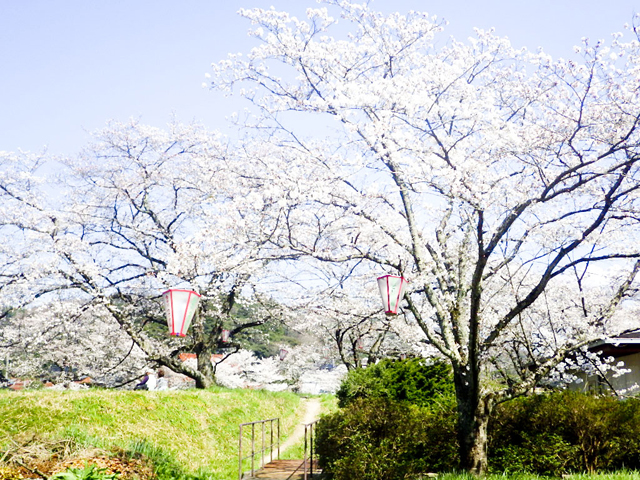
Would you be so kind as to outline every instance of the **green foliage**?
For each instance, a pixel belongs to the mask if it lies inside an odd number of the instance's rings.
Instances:
[[[96,465],[90,464],[86,464],[83,469],[74,468],[70,468],[66,471],[58,473],[52,476],[50,480],[115,480],[118,478],[118,474],[114,473],[107,473],[107,468],[97,468]]]
[[[584,473],[568,475],[564,475],[563,478],[565,480],[640,480],[640,471],[626,470],[617,471],[608,473],[596,473],[586,474]]]
[[[281,322],[272,320],[264,323],[247,328],[238,332],[233,335],[232,342],[240,345],[243,349],[251,351],[259,358],[264,358],[278,355],[280,347],[284,345],[295,346],[301,344],[301,335]],[[224,328],[231,331],[240,325],[255,322],[264,316],[261,305],[244,301],[240,302],[237,297],[229,315],[223,321],[218,317],[205,316],[203,320],[206,333],[218,328]],[[271,308],[279,308],[274,303]]]
[[[360,398],[351,401],[348,407],[321,419],[317,428],[316,447],[321,466],[338,480],[385,480],[402,479],[425,472],[453,470],[457,465],[457,445],[455,431],[455,409],[452,403],[429,407],[421,407],[384,398]]]
[[[640,468],[640,399],[629,399],[622,401],[610,396],[598,396],[567,391],[518,399],[499,406],[490,427],[489,463],[492,471],[509,472],[519,471],[558,476],[567,472],[596,471],[611,471],[625,467],[636,469]]]
[[[407,401],[416,405],[429,405],[436,399],[443,396],[453,395],[454,390],[450,367],[443,362],[437,361],[428,364],[424,359],[415,358],[402,361],[386,359],[364,369],[354,369],[347,374],[336,394],[339,406],[344,407],[355,399],[362,398],[383,398],[400,401]]]
[[[319,426],[318,447],[322,463],[339,479],[400,478],[404,475],[455,470],[457,463],[456,410],[453,396],[440,393],[422,399],[403,386],[396,389],[387,386],[393,376],[384,370],[365,373],[361,371],[351,375],[342,383],[340,403],[346,407],[324,419]],[[559,476],[577,472],[603,473],[625,469],[640,470],[640,398],[621,400],[608,396],[599,396],[567,391],[512,400],[497,407],[489,426],[489,469],[496,474]],[[406,400],[417,398],[430,406],[417,407]],[[405,398],[404,403],[389,399],[395,397]]]
[[[237,478],[238,424],[268,418],[280,417],[282,440],[286,439],[301,421],[303,411],[299,397],[290,393],[247,390],[231,390],[218,387],[208,390],[171,391],[157,392],[94,390],[57,392],[43,390],[19,392],[0,391],[0,458],[5,450],[13,447],[15,439],[36,437],[52,441],[73,438],[75,443],[123,452],[133,457],[140,455],[150,459],[160,480],[214,477],[219,480]]]
[[[427,363],[424,359],[410,359],[404,361],[384,360],[365,369],[357,369],[350,371],[343,381],[337,393],[338,405],[342,409],[322,419],[318,426],[317,449],[322,466],[337,479],[398,479],[428,471],[448,471],[457,467],[457,451],[455,402],[450,368],[442,362]]]
[[[267,322],[267,323],[248,329],[242,331],[234,336],[233,341],[240,344],[242,348],[253,352],[259,358],[263,358],[275,356],[279,354],[279,350],[282,345],[295,346],[301,344],[301,335],[290,329],[285,325],[277,322]]]
[[[168,480],[197,478],[201,478],[201,475],[190,475],[183,466],[179,465],[175,458],[165,450],[158,447],[146,440],[134,440],[125,451],[126,455],[130,458],[146,458],[150,460],[154,467],[154,472],[158,480]]]
[[[634,471],[621,470],[612,473],[596,474],[573,474],[563,475],[562,480],[640,480],[640,472]],[[501,474],[489,474],[483,477],[483,480],[549,480],[549,478],[535,474],[527,473],[523,473]],[[438,475],[438,480],[477,480],[479,478],[468,473],[446,473],[448,474]],[[413,480],[419,480],[419,477]]]

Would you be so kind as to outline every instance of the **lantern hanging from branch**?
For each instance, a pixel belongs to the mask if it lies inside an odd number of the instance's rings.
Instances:
[[[282,348],[281,348],[279,352],[279,358],[282,362],[285,359],[288,354],[288,352],[286,349]]]
[[[407,280],[400,276],[388,275],[377,278],[378,284],[383,303],[383,307],[386,314],[397,314],[400,301],[402,299],[407,284]]]
[[[221,339],[223,343],[225,343],[229,342],[230,336],[230,331],[225,329],[223,329],[221,333]]]
[[[183,289],[168,289],[163,295],[165,302],[165,308],[167,319],[168,328],[171,335],[184,337],[195,314],[201,296],[193,290]]]

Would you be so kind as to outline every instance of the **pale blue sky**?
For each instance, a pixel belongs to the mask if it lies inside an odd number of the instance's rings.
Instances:
[[[211,63],[224,58],[228,52],[247,51],[254,43],[245,35],[250,24],[235,13],[241,7],[275,7],[303,17],[306,6],[316,7],[315,0],[0,0],[0,150],[15,151],[19,149],[40,152],[46,147],[52,154],[74,154],[87,142],[87,132],[102,128],[108,119],[125,120],[134,116],[144,123],[159,126],[166,125],[174,114],[182,122],[197,120],[212,129],[226,129],[225,119],[238,105],[200,87]],[[499,35],[509,37],[515,46],[541,47],[554,57],[570,56],[574,45],[584,36],[594,39],[609,38],[610,33],[621,30],[640,9],[636,0],[372,0],[373,7],[386,12],[420,10],[435,14],[449,21],[446,33],[462,39],[471,35],[473,26],[487,29],[494,26]]]

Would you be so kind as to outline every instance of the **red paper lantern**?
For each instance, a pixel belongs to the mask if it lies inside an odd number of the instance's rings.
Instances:
[[[223,329],[221,333],[221,339],[223,343],[225,343],[229,342],[230,336],[230,331],[225,329]]]
[[[167,319],[168,328],[171,335],[184,337],[196,312],[200,297],[200,295],[194,291],[186,289],[168,289],[163,295],[165,302],[165,308]]]
[[[383,307],[386,314],[397,314],[400,301],[402,299],[407,284],[407,280],[400,276],[388,275],[377,278],[378,284],[383,303]]]
[[[281,348],[279,352],[279,358],[282,362],[285,359],[288,354],[288,351],[283,348]]]

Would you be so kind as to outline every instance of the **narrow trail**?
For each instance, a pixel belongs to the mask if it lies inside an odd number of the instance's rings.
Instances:
[[[319,416],[321,409],[320,399],[314,398],[305,400],[306,406],[306,411],[301,424],[297,425],[292,435],[284,442],[280,445],[280,453],[284,452],[288,448],[300,441],[304,436],[304,425],[312,422],[319,418]]]
[[[265,455],[262,459],[263,470],[257,472],[255,477],[246,477],[254,479],[278,479],[301,478],[302,473],[298,472],[297,476],[291,477],[300,467],[301,460],[276,460],[270,464],[270,455]],[[320,400],[315,398],[304,400],[305,406],[305,413],[301,423],[296,426],[291,436],[280,445],[280,454],[297,443],[304,438],[305,429],[305,425],[318,419],[321,411],[321,404]],[[264,468],[268,463],[271,467]]]

